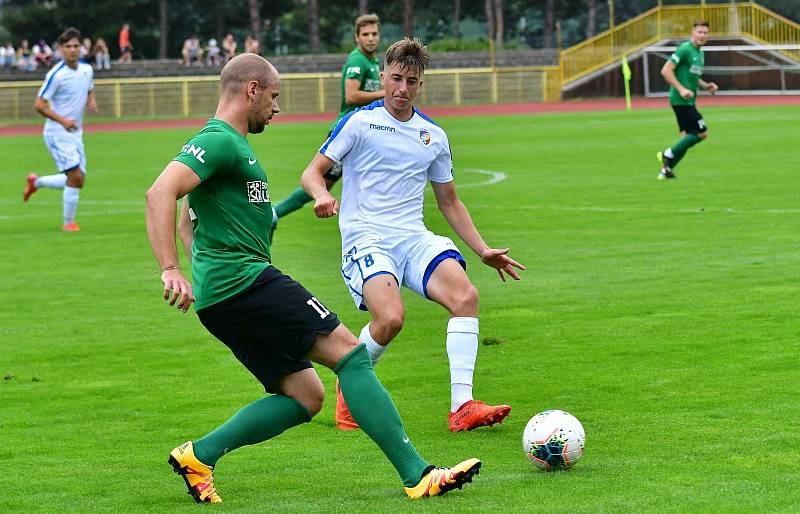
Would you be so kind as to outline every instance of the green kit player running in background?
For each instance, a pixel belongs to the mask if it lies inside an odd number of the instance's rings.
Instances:
[[[676,178],[673,170],[691,147],[707,138],[708,130],[702,115],[696,110],[696,94],[698,86],[714,95],[718,88],[714,82],[706,82],[701,79],[704,67],[704,54],[702,50],[708,39],[709,26],[707,21],[694,21],[691,39],[679,46],[662,68],[661,74],[670,85],[670,103],[675,114],[682,137],[675,145],[656,154],[662,166],[658,176],[659,180]]]
[[[376,14],[367,14],[357,17],[354,24],[354,32],[357,46],[349,55],[342,69],[341,88],[342,98],[340,112],[332,126],[331,131],[343,116],[356,109],[384,97],[384,93],[380,78],[380,61],[376,54],[380,39],[380,20]],[[272,232],[277,227],[277,220],[297,210],[313,199],[299,186],[293,193],[274,207],[272,222]],[[342,168],[340,163],[336,163],[324,176],[328,191],[341,178]]]

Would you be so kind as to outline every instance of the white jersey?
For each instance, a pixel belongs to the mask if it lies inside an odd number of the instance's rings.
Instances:
[[[339,217],[343,253],[364,238],[379,238],[387,233],[426,232],[423,217],[424,192],[427,182],[446,183],[453,180],[451,156],[448,140],[445,131],[415,108],[412,118],[405,122],[397,120],[385,108],[382,99],[352,112],[341,119],[319,152],[343,166],[342,178],[343,184]]]
[[[93,70],[90,65],[79,62],[76,69],[69,67],[64,60],[57,64],[47,73],[43,84],[38,92],[38,96],[48,101],[51,105],[51,109],[61,116],[75,121],[78,127],[73,133],[81,135],[83,127],[83,118],[89,91],[93,91]],[[47,118],[44,129],[44,135],[54,135],[66,133],[66,129],[59,123],[51,119]]]

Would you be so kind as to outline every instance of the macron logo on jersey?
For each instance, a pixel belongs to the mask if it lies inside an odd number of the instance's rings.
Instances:
[[[375,130],[392,132],[392,133],[396,131],[396,129],[392,127],[388,126],[369,123],[369,128]]]
[[[187,144],[182,147],[182,151],[188,154],[192,155],[201,163],[205,164],[203,157],[206,151],[200,147],[193,145]]]
[[[348,67],[346,71],[346,74],[354,73],[359,74],[361,73],[360,67],[358,66],[351,66],[353,67]]]

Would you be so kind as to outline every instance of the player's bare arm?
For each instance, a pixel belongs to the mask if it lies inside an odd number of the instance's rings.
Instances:
[[[525,270],[524,266],[508,256],[508,248],[500,249],[490,248],[484,241],[477,230],[468,211],[457,195],[453,181],[445,183],[432,183],[433,190],[437,201],[438,208],[453,229],[459,236],[481,259],[485,264],[496,269],[501,279],[505,281],[505,274],[516,280],[521,280],[517,269]]]
[[[87,110],[91,113],[95,114],[99,112],[99,109],[96,102],[96,97],[93,90],[88,92],[87,99]]]
[[[339,209],[338,201],[331,195],[323,175],[333,166],[334,161],[318,152],[304,171],[301,177],[301,183],[307,194],[315,200],[314,210],[317,217],[321,218],[325,218],[333,216],[337,214]]]
[[[77,127],[76,121],[62,116],[53,111],[48,101],[41,97],[37,97],[35,101],[35,110],[45,117],[53,120],[62,125],[66,130],[71,131],[75,130]]]
[[[153,252],[161,268],[161,279],[164,284],[163,297],[171,305],[186,313],[194,300],[192,286],[183,276],[180,270],[176,242],[175,224],[177,200],[200,184],[200,179],[188,165],[172,160],[159,176],[146,194],[147,206],[147,214],[146,219],[148,235]]]
[[[661,73],[665,80],[678,91],[682,98],[687,99],[694,97],[694,93],[683,86],[678,80],[674,73],[675,65],[673,62],[668,60],[662,68]]]
[[[714,95],[719,88],[717,84],[713,82],[707,82],[701,79],[698,81],[698,85],[703,89],[707,91],[711,94]]]
[[[345,82],[345,101],[351,105],[366,105],[376,100],[384,98],[385,94],[383,89],[373,92],[360,90],[361,84],[360,80],[356,79],[347,79]]]
[[[181,208],[178,225],[178,233],[182,243],[186,257],[191,262],[192,254],[191,256],[191,251],[193,240],[193,226],[189,214],[188,197],[184,197]]]

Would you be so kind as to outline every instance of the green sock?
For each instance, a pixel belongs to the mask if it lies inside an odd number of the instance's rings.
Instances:
[[[673,169],[685,155],[689,148],[702,141],[702,139],[699,135],[690,133],[681,138],[671,149],[674,156],[671,165]]]
[[[242,446],[256,444],[276,436],[292,427],[311,420],[311,416],[306,408],[293,398],[281,395],[273,395],[261,398],[242,408],[232,417],[222,425],[203,437],[193,442],[195,456],[203,463],[210,466],[214,466],[219,458],[231,451]]]
[[[280,218],[297,210],[313,199],[313,198],[306,193],[302,187],[299,187],[285,199],[275,206],[275,210],[279,217]]]
[[[336,366],[333,371],[337,374],[341,390],[354,420],[359,424],[361,428],[380,448],[393,464],[405,485],[411,487],[418,484],[424,472],[430,466],[416,451],[405,432],[402,421],[390,396],[375,375],[368,352],[363,344],[359,344],[356,348],[346,355]]]

